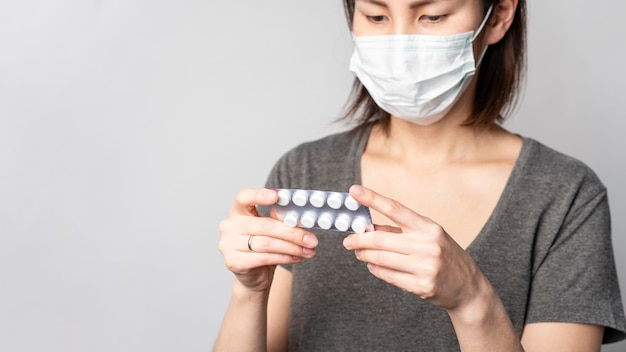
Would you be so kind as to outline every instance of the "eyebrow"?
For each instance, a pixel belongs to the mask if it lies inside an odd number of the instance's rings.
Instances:
[[[416,8],[423,5],[429,4],[435,2],[437,2],[437,0],[417,0],[410,3],[409,7],[412,9]],[[378,0],[359,0],[361,1],[373,4],[379,6],[383,7],[388,8],[388,6],[386,2]]]

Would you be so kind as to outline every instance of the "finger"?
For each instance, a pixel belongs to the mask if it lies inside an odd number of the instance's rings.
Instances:
[[[258,216],[259,215],[256,209],[256,205],[273,205],[278,199],[278,195],[276,191],[271,189],[262,188],[260,189],[242,189],[237,195],[235,203],[231,209],[231,213],[246,215]]]
[[[239,250],[245,252],[263,253],[274,254],[279,254],[297,257],[312,258],[315,254],[315,248],[311,248],[268,236],[255,235],[251,235],[244,239],[247,240],[239,246]]]
[[[382,231],[394,233],[403,233],[402,229],[399,227],[388,225],[380,225],[374,224],[374,231]]]
[[[352,234],[346,237],[343,242],[344,247],[349,250],[363,250],[368,249],[388,251],[403,254],[409,254],[411,250],[410,246],[408,245],[407,238],[401,234],[393,232],[391,233],[383,231],[373,231],[371,232],[367,232],[360,234]]]
[[[269,217],[273,219],[277,219],[277,220],[279,219],[277,213],[276,214],[276,210],[273,206],[270,210]]]
[[[263,253],[248,253],[246,254],[239,252],[236,254],[225,257],[225,263],[227,267],[231,272],[244,275],[265,266],[272,265],[293,264],[301,262],[304,258],[285,254]]]
[[[421,216],[395,200],[385,197],[369,189],[359,185],[353,185],[350,189],[350,195],[361,204],[377,211],[386,216],[401,228],[406,229],[414,229],[424,223],[427,218]]]
[[[245,219],[235,219],[230,223],[225,225],[222,231],[227,232],[234,232],[246,237],[250,235],[261,235],[282,240],[288,242],[309,248],[315,248],[318,243],[317,237],[312,233],[301,228],[297,227],[291,227],[278,220],[264,217],[252,217],[246,216]],[[233,225],[233,228],[228,227]]]
[[[361,250],[355,250],[355,255],[358,260],[397,271],[404,272],[411,272],[415,271],[416,263],[412,261],[409,255],[390,251],[380,250],[363,249]]]
[[[435,293],[434,281],[428,279],[428,276],[423,277],[414,275],[410,273],[396,270],[370,263],[368,263],[367,267],[371,274],[380,279],[403,290],[417,295],[424,299],[428,299],[433,297]]]

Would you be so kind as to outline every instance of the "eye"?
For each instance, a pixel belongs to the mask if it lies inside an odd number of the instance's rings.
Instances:
[[[377,15],[373,16],[367,16],[367,19],[371,22],[375,24],[379,24],[385,22],[387,19],[387,17],[383,15]]]
[[[442,22],[445,18],[447,16],[443,15],[422,15],[419,20],[422,22],[431,23],[429,24],[434,24]]]

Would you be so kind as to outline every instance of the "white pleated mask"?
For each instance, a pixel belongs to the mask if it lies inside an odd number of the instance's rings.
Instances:
[[[492,7],[490,7],[477,31],[445,36],[415,35],[353,36],[355,47],[350,63],[350,71],[354,72],[360,81],[380,108],[394,116],[422,125],[430,125],[440,120],[451,108],[471,82],[477,67],[475,63],[472,43],[481,31],[490,15]],[[486,47],[479,60],[485,55]]]

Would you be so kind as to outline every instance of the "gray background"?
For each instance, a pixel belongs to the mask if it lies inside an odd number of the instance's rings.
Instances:
[[[281,154],[298,143],[342,129],[333,123],[347,96],[352,79],[346,65],[352,48],[339,1],[93,0],[18,1],[0,0],[0,351],[207,351],[212,345],[229,297],[232,276],[224,267],[217,248],[219,220],[225,217],[238,188],[261,186],[272,164]],[[609,188],[614,220],[614,241],[622,292],[626,292],[626,259],[622,254],[626,241],[626,168],[622,154],[626,150],[623,94],[625,47],[620,36],[626,29],[622,16],[626,9],[622,2],[599,0],[592,5],[581,1],[531,1],[529,33],[529,74],[524,103],[507,125],[511,130],[534,138],[582,160],[594,168]],[[605,347],[605,351],[625,351],[626,343]]]

